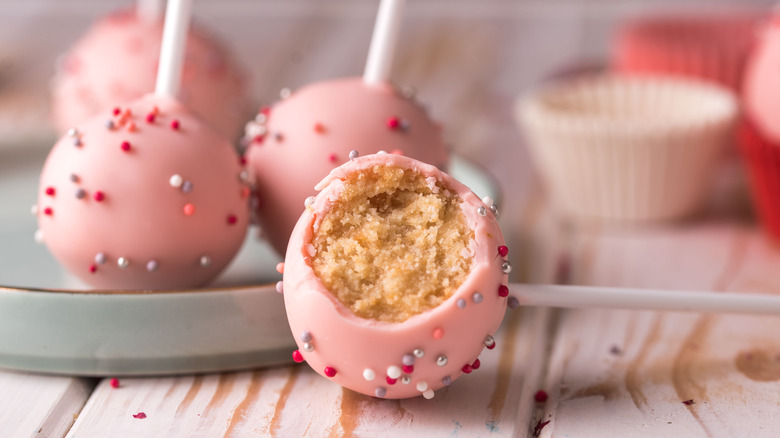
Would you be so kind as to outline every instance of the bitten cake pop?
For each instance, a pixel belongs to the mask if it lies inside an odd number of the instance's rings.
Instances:
[[[51,113],[55,127],[60,133],[95,116],[101,111],[110,110],[113,106],[139,98],[153,90],[162,39],[163,22],[160,17],[144,17],[133,8],[116,12],[96,22],[62,58],[52,83],[51,96]],[[194,27],[189,31],[179,100],[231,141],[239,136],[246,117],[250,113],[245,73],[222,45],[216,39],[201,28]]]
[[[404,93],[389,83],[388,78],[393,49],[400,20],[402,1],[386,0],[381,3],[364,78],[345,78],[314,83],[290,94],[285,90],[279,103],[260,112],[255,120],[247,125],[245,141],[249,145],[246,155],[250,172],[257,189],[258,199],[256,215],[267,238],[279,254],[284,254],[290,233],[301,213],[303,200],[314,193],[313,186],[334,168],[348,159],[351,149],[363,155],[383,151],[399,153],[446,169],[448,156],[439,125],[431,120],[426,111],[409,93]]]
[[[339,384],[360,393],[383,398],[433,397],[434,391],[479,368],[481,351],[495,347],[493,336],[505,312],[508,299],[507,275],[511,268],[507,258],[508,251],[495,217],[496,209],[489,200],[482,201],[466,187],[435,167],[403,156],[380,154],[357,158],[335,169],[316,187],[322,191],[306,201],[306,208],[291,236],[285,260],[282,287],[290,326],[299,347],[292,355],[297,362],[306,361],[315,371]]]
[[[243,167],[231,144],[172,97],[176,95],[190,6],[188,0],[170,0],[156,93],[116,108],[72,129],[55,144],[46,161],[40,179],[37,213],[41,237],[53,254],[69,271],[94,287],[117,289],[167,289],[199,286],[214,278],[231,260],[243,242],[249,215],[247,207],[249,188],[244,185]]]

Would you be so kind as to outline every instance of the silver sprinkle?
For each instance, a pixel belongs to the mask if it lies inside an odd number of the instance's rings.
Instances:
[[[281,99],[286,99],[290,97],[291,93],[291,89],[286,87],[281,89],[279,95]]]
[[[409,384],[411,381],[411,377],[407,375],[405,375],[401,377],[401,383],[404,384]]]
[[[509,261],[504,261],[502,264],[502,265],[501,269],[503,273],[508,274],[510,273],[512,269],[511,264]]]
[[[483,297],[481,293],[477,292],[475,292],[472,296],[472,301],[477,304],[482,302],[483,301]]]
[[[282,281],[278,281],[276,284],[276,291],[281,294],[282,292],[283,294],[283,283]]]
[[[499,216],[499,212],[497,206],[494,204],[490,206],[490,208],[491,212],[497,217]]]
[[[403,355],[402,360],[402,364],[408,366],[412,366],[415,362],[415,356],[407,353]]]
[[[359,152],[356,150],[351,150],[348,156],[350,160],[353,160],[359,157]]]
[[[75,191],[75,197],[78,199],[83,199],[86,195],[85,189],[79,188]]]
[[[146,267],[147,271],[152,272],[156,271],[158,267],[158,262],[155,260],[151,260],[147,262]]]
[[[437,357],[436,364],[441,367],[446,365],[448,361],[446,355],[441,355]]]
[[[442,380],[442,384],[446,386],[449,386],[452,382],[452,378],[449,376],[445,376]]]
[[[101,252],[101,253],[96,254],[94,258],[95,263],[99,264],[101,265],[105,263],[107,259],[104,253]]]
[[[386,394],[386,389],[383,387],[378,387],[375,389],[375,393],[376,397],[384,397]]]
[[[212,261],[210,256],[206,255],[205,255],[200,258],[200,265],[204,267],[208,267],[211,263]]]
[[[486,346],[490,346],[495,344],[495,340],[494,339],[491,335],[487,335],[485,339],[484,343]]]
[[[124,257],[121,257],[117,259],[117,265],[121,268],[127,268],[129,265],[129,259],[128,259]]]
[[[466,307],[466,300],[462,299],[458,299],[456,303],[457,307],[462,309]]]
[[[193,189],[193,183],[190,181],[186,180],[185,182],[184,180],[181,186],[181,191],[184,193],[188,193],[192,191]]]
[[[517,298],[513,296],[514,297],[509,297],[507,304],[510,309],[514,309],[518,308],[520,304],[518,299]]]
[[[70,174],[69,178],[71,182],[78,183],[80,179],[79,179],[78,175],[74,174]]]
[[[301,334],[300,338],[302,342],[307,343],[308,343],[312,341],[312,337],[311,333],[307,330],[304,330]]]
[[[487,214],[487,210],[486,207],[482,206],[480,206],[477,208],[477,212],[480,216],[484,216]]]
[[[418,358],[422,358],[424,355],[424,351],[421,349],[416,349],[413,351],[413,355]]]
[[[304,343],[303,347],[305,351],[309,352],[314,351],[314,347],[312,343],[308,342],[306,343]]]
[[[70,137],[76,137],[79,135],[79,131],[75,128],[71,128],[67,131],[67,135]]]
[[[73,145],[78,147],[82,145],[81,139],[77,137],[73,139]]]
[[[105,127],[110,130],[114,129],[115,125],[113,121],[114,120],[107,120],[105,123]]]
[[[404,131],[408,131],[410,128],[410,122],[406,119],[401,119],[399,123],[400,128]]]

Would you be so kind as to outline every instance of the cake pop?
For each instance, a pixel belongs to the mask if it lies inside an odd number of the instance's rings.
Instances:
[[[60,133],[116,105],[139,98],[153,90],[162,39],[162,17],[146,16],[132,8],[117,11],[97,21],[62,58],[53,79],[51,91],[51,114],[56,129]],[[222,135],[231,140],[238,138],[249,109],[246,74],[221,43],[200,27],[193,27],[188,35],[185,61],[179,100],[207,122]]]
[[[164,289],[200,286],[212,279],[228,264],[241,246],[248,222],[246,175],[238,156],[228,142],[175,99],[189,14],[188,0],[170,0],[156,93],[118,107],[72,129],[55,144],[46,161],[40,179],[37,214],[42,239],[56,258],[71,272],[93,287],[116,289]]]
[[[380,154],[359,157],[335,169],[316,187],[322,191],[306,201],[306,208],[291,236],[284,264],[282,289],[289,322],[299,347],[293,354],[295,361],[306,361],[316,372],[354,391],[382,398],[433,397],[434,391],[479,368],[482,349],[495,347],[493,336],[506,310],[508,299],[507,275],[510,271],[507,248],[497,223],[495,206],[488,200],[480,200],[471,190],[436,168],[404,156]]]

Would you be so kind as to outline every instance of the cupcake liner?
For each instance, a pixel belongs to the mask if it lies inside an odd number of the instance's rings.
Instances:
[[[762,135],[753,123],[747,119],[743,119],[740,124],[739,131],[739,141],[741,154],[746,167],[749,179],[751,193],[759,219],[769,235],[775,242],[780,242],[780,144],[770,141],[766,136]]]
[[[757,16],[739,13],[731,16],[687,17],[647,17],[629,21],[623,25],[617,33],[612,46],[612,69],[620,73],[656,73],[681,75],[714,81],[739,93],[745,64],[753,42]]]
[[[552,84],[520,98],[516,107],[516,115],[528,138],[531,155],[539,172],[547,184],[555,201],[568,213],[578,218],[638,221],[648,221],[678,218],[694,212],[703,199],[710,174],[724,145],[730,139],[737,110],[736,98],[727,89],[699,81],[658,77],[598,75],[578,78]]]

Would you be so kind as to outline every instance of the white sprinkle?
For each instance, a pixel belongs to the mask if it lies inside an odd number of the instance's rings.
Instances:
[[[259,124],[263,124],[267,122],[267,115],[264,113],[258,113],[255,118],[254,121]]]
[[[424,398],[429,400],[433,398],[434,396],[434,391],[431,389],[424,391],[423,394],[422,394]]]
[[[311,207],[314,203],[316,199],[316,197],[314,196],[310,196],[305,199],[304,206],[307,208]]]
[[[426,381],[419,381],[416,385],[416,387],[418,391],[423,392],[427,390],[428,389],[428,385]]]
[[[375,379],[376,375],[375,371],[373,369],[367,368],[363,370],[363,378],[368,381],[372,381]]]
[[[183,179],[180,175],[176,174],[175,174],[170,177],[169,182],[170,186],[176,188],[180,188],[183,183]]]
[[[211,263],[212,261],[210,257],[211,256],[205,255],[200,258],[200,265],[203,267],[208,267]]]
[[[386,155],[387,153],[386,151],[382,150],[381,150],[377,152],[377,155]]]
[[[71,128],[67,131],[67,135],[70,137],[75,137],[79,135],[79,131],[75,128]]]
[[[493,199],[487,196],[486,196],[482,198],[482,202],[486,205],[489,206],[493,205],[494,202]]]
[[[117,259],[117,265],[121,268],[127,268],[129,265],[129,259],[128,259],[124,257],[121,257]]]
[[[158,262],[155,260],[151,260],[147,262],[146,267],[147,271],[152,272],[156,271],[158,267]]]
[[[40,243],[38,244],[43,243],[44,239],[44,234],[42,230],[38,229],[34,234],[34,238],[35,242]]]
[[[356,150],[351,150],[348,156],[350,160],[353,160],[359,157],[359,152]]]
[[[283,294],[283,283],[282,281],[278,281],[276,284],[276,291],[281,294],[282,292]]]
[[[397,366],[394,365],[387,368],[387,376],[391,378],[392,379],[396,379],[400,377],[402,373],[402,369]]]
[[[94,258],[95,263],[99,264],[101,265],[105,263],[107,259],[104,253],[101,252],[101,253],[96,254]]]
[[[38,204],[35,204],[31,206],[31,210],[30,211],[33,216],[36,216],[38,213],[39,209],[37,205]]]
[[[281,89],[279,95],[282,100],[289,98],[291,94],[291,89],[286,87]]]

